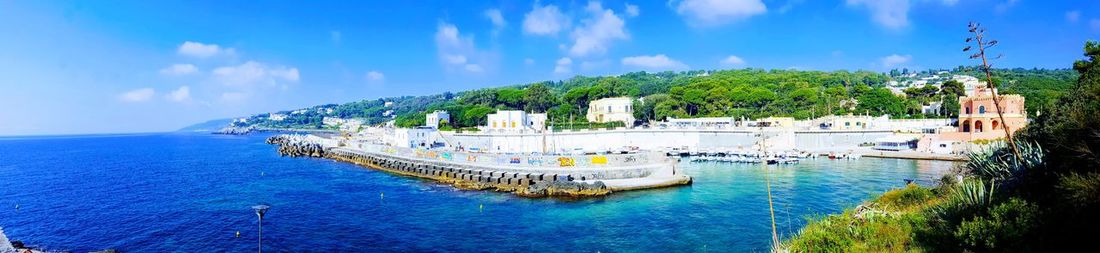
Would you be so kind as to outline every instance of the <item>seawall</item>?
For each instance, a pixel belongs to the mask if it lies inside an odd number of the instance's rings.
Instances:
[[[295,157],[300,156],[328,158],[401,175],[431,180],[452,185],[460,189],[490,190],[514,193],[521,196],[532,197],[560,196],[567,197],[590,197],[607,195],[619,190],[631,190],[667,187],[690,184],[691,178],[684,175],[676,175],[675,168],[660,169],[673,164],[662,164],[658,163],[641,166],[624,166],[595,168],[573,167],[560,168],[548,167],[537,168],[520,166],[506,166],[457,162],[369,151],[350,147],[342,147],[338,144],[325,145],[317,142],[329,139],[288,135],[270,136],[268,143],[279,145],[279,154]]]

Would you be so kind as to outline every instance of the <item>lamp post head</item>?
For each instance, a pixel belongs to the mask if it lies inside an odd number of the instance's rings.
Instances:
[[[262,219],[267,210],[271,207],[270,206],[262,204],[258,205],[252,206],[252,209],[254,209],[259,217],[261,219]]]

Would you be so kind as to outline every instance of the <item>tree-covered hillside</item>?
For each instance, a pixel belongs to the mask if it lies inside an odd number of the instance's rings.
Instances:
[[[251,116],[247,124],[271,127],[321,128],[323,117],[362,118],[369,124],[379,124],[395,117],[398,126],[414,126],[423,124],[425,114],[437,110],[449,111],[452,119],[447,127],[459,128],[483,125],[486,115],[501,109],[513,109],[539,113],[546,112],[554,124],[583,122],[589,101],[602,98],[624,96],[635,98],[635,117],[642,121],[700,117],[736,117],[757,118],[773,116],[786,116],[803,119],[830,114],[862,114],[879,115],[888,114],[895,118],[951,117],[958,113],[957,98],[962,92],[961,84],[950,82],[942,87],[930,86],[909,88],[899,96],[886,87],[885,83],[900,77],[868,71],[830,71],[769,70],[749,69],[710,71],[663,72],[656,73],[634,72],[616,76],[592,77],[579,76],[569,79],[423,96],[396,97],[365,100],[343,104],[322,105],[300,110],[277,112],[288,116],[283,120],[271,120],[267,113]],[[1029,111],[1047,107],[1070,88],[1077,75],[1073,70],[1013,69],[999,69],[994,72],[1003,92],[1024,94]],[[949,75],[962,74],[985,78],[969,68],[960,67],[953,70],[929,70],[912,73],[928,75],[942,71],[948,71]],[[947,103],[943,110],[927,114],[922,113],[921,106],[939,101]]]

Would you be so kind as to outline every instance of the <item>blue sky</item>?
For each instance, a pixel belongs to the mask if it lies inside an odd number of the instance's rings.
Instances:
[[[972,64],[961,50],[968,20],[980,20],[1001,43],[996,50],[1006,56],[995,63],[1002,67],[1068,68],[1080,55],[1084,40],[1100,38],[1100,1],[979,0],[722,0],[630,1],[146,1],[0,1],[0,112],[0,135],[70,134],[168,131],[202,121],[323,104],[402,95],[418,95],[568,78],[577,75],[607,75],[639,70],[673,70],[747,68],[832,70],[839,69],[884,71],[893,68],[927,69]]]

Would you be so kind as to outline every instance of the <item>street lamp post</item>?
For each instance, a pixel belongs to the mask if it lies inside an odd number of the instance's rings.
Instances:
[[[252,206],[252,209],[254,209],[258,217],[259,232],[258,235],[258,252],[262,252],[262,221],[264,216],[266,212],[270,207],[271,206],[260,204],[262,205],[258,205]]]

